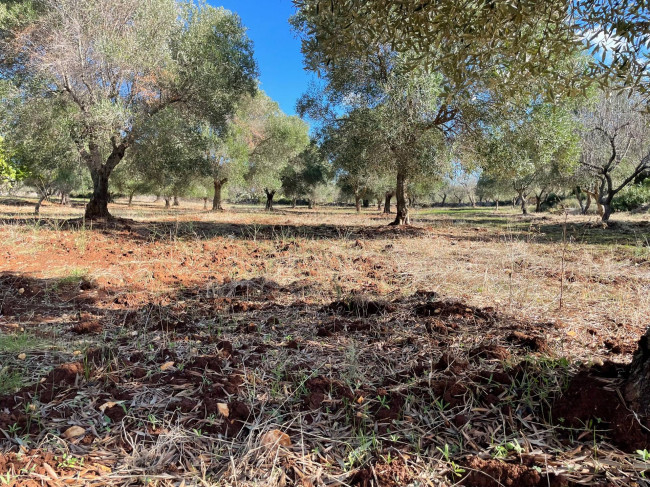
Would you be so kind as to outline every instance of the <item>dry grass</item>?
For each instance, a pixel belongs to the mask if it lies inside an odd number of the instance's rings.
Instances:
[[[464,477],[474,457],[502,458],[514,462],[532,461],[544,476],[563,475],[567,481],[607,480],[613,485],[631,485],[649,465],[612,445],[607,432],[590,425],[579,431],[560,431],[547,414],[577,368],[602,361],[627,362],[650,312],[650,227],[642,216],[623,216],[617,228],[601,229],[589,217],[569,216],[566,242],[561,241],[563,216],[546,214],[525,219],[509,210],[470,209],[420,210],[414,215],[415,228],[388,229],[389,217],[367,210],[358,215],[348,208],[284,209],[270,214],[251,207],[235,207],[224,213],[204,212],[201,203],[183,202],[182,208],[166,210],[160,205],[142,201],[130,208],[118,203],[110,211],[135,222],[117,229],[67,229],[60,219],[80,216],[82,209],[45,205],[39,222],[33,220],[30,206],[0,205],[0,268],[6,274],[1,289],[0,334],[22,329],[41,340],[19,360],[15,350],[0,351],[0,364],[35,384],[56,365],[79,360],[84,371],[73,382],[57,386],[49,402],[32,389],[0,400],[1,449],[32,455],[39,475],[48,478],[43,451],[53,452],[55,474],[74,483],[126,485],[136,481],[159,485],[335,485],[450,485]],[[440,317],[421,315],[414,309],[439,300],[461,300],[458,310]],[[269,448],[260,444],[264,433],[278,429],[290,434],[291,447]],[[516,382],[496,387],[479,376],[520,371]],[[12,457],[5,470],[16,482],[25,480],[29,467]],[[249,414],[226,419],[215,409],[216,399],[234,410],[244,403]],[[473,351],[489,345],[503,347],[508,356],[476,359]],[[512,340],[513,330],[521,330],[545,345],[542,351]],[[84,439],[64,440],[60,435],[72,423],[86,427]],[[364,303],[333,312],[324,307],[337,300]],[[79,336],[70,330],[80,324],[95,331]],[[2,414],[14,414],[17,426],[10,429]],[[375,302],[382,312],[367,314]],[[84,459],[83,467],[69,458]]]

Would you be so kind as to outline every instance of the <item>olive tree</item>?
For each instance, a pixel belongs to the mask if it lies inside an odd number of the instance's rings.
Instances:
[[[117,6],[113,0],[42,0],[43,11],[25,28],[15,27],[3,35],[3,74],[19,81],[27,79],[32,81],[30,91],[25,90],[23,96],[68,104],[74,112],[72,134],[80,158],[88,169],[93,181],[93,193],[86,209],[86,218],[108,218],[109,176],[139,137],[145,123],[172,105],[184,112],[203,115],[214,126],[223,127],[239,96],[254,89],[255,64],[252,58],[252,46],[238,17],[223,9],[215,9],[203,3],[185,2],[179,3],[172,0],[121,0]]]
[[[584,189],[598,205],[598,212],[604,222],[609,221],[612,211],[612,201],[617,194],[650,169],[650,120],[639,97],[622,93],[603,92],[598,97],[593,107],[585,109],[579,114],[583,126],[582,151],[580,163],[585,172],[592,176],[593,186],[587,185]]]

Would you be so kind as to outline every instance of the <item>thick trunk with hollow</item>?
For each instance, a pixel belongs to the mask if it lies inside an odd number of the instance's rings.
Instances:
[[[384,208],[383,213],[386,214],[390,214],[391,212],[391,208],[390,210],[391,204],[391,200],[394,195],[394,192],[386,192],[385,195]]]
[[[112,171],[109,167],[104,165],[99,168],[100,169],[91,170],[91,176],[93,183],[93,193],[89,202],[86,207],[85,216],[86,219],[109,219],[111,216],[108,210],[109,194],[109,177]]]
[[[396,217],[392,224],[393,225],[406,225],[410,224],[410,220],[408,202],[406,192],[406,178],[404,174],[398,171],[396,190]]]
[[[276,192],[275,190],[271,191],[265,189],[265,193],[267,197],[265,208],[268,212],[273,210],[273,199]]]
[[[214,193],[212,209],[214,211],[223,211],[222,202],[222,191],[223,185],[227,183],[227,179],[215,179],[213,182],[214,189]]]
[[[631,364],[629,374],[624,387],[624,396],[630,408],[645,419],[650,419],[650,329],[649,327],[644,336],[642,336],[639,342]]]

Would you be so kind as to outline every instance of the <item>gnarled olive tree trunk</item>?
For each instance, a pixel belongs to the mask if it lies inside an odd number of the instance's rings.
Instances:
[[[636,413],[641,416],[640,420],[650,420],[650,327],[641,338],[633,358],[623,392],[629,407]]]
[[[90,171],[93,184],[93,193],[86,207],[85,214],[85,219],[111,219],[112,217],[108,210],[109,196],[109,177],[114,169],[124,157],[129,145],[125,140],[118,144],[113,140],[113,148],[111,153],[108,157],[105,162],[102,162],[99,147],[97,144],[91,141],[88,150],[82,149],[80,154]]]
[[[223,211],[222,202],[222,190],[223,186],[227,183],[228,179],[224,178],[222,179],[214,179],[213,183],[214,187],[214,193],[212,209],[214,211]]]
[[[390,225],[406,225],[410,224],[409,208],[406,191],[406,177],[402,171],[398,171],[396,189],[396,218]]]
[[[273,209],[273,199],[276,193],[276,190],[269,191],[266,187],[264,190],[267,197],[266,205],[265,206],[265,210],[270,211],[274,210]]]
[[[393,191],[387,191],[385,194],[384,208],[383,211],[384,214],[390,214],[391,212],[391,208],[390,210],[391,204],[391,200],[395,194],[395,192]]]

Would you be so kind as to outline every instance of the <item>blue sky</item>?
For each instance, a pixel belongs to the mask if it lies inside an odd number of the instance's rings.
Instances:
[[[220,6],[237,13],[248,30],[248,35],[254,43],[254,50],[260,73],[261,88],[272,98],[279,103],[282,110],[288,114],[295,114],[295,105],[297,100],[306,90],[312,75],[303,70],[299,39],[295,38],[288,22],[289,17],[296,11],[291,0],[209,0],[210,5]]]

